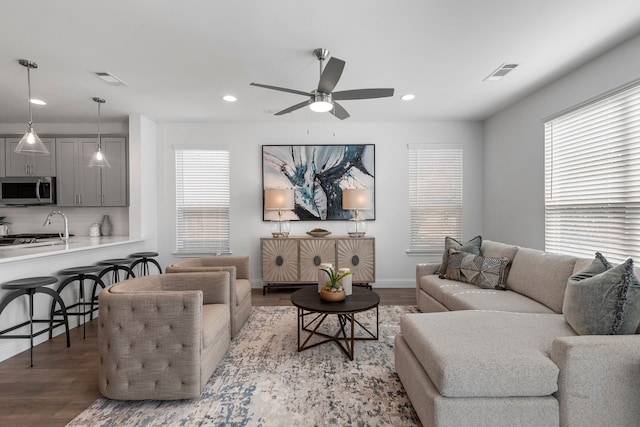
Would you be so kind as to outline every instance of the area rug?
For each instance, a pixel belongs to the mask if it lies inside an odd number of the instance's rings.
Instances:
[[[117,401],[100,398],[67,425],[70,426],[266,426],[319,426],[323,425],[358,426],[415,426],[420,424],[394,368],[393,345],[394,336],[399,332],[399,320],[402,313],[418,311],[414,306],[380,306],[379,311],[379,341],[356,341],[354,361],[350,361],[335,343],[331,342],[297,353],[297,316],[295,307],[253,307],[250,317],[237,337],[232,341],[230,351],[213,374],[199,399],[176,401]],[[375,309],[355,316],[370,330],[375,330]],[[337,327],[337,319],[329,319],[324,323],[331,327]]]

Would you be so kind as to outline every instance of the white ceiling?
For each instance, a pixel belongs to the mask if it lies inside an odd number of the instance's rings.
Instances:
[[[98,95],[108,101],[102,108],[102,121],[125,122],[129,113],[141,114],[159,122],[336,122],[336,117],[303,109],[278,118],[270,114],[305,100],[301,96],[248,86],[253,82],[310,91],[317,86],[319,72],[313,49],[323,47],[347,63],[336,90],[393,86],[397,94],[392,98],[341,102],[351,114],[350,122],[450,120],[480,120],[634,35],[640,33],[640,0],[333,0],[315,1],[303,0],[154,0],[0,0],[0,123],[27,122],[27,75],[17,59],[30,59],[40,66],[31,73],[32,96],[47,100],[47,107],[33,106],[34,123],[95,123],[98,108],[91,98]],[[500,82],[482,82],[487,75],[504,62],[521,64]],[[94,72],[109,71],[127,83],[127,87],[111,87],[94,76]],[[404,103],[398,98],[405,93],[415,93],[416,100]],[[229,92],[239,99],[231,105],[220,98]]]

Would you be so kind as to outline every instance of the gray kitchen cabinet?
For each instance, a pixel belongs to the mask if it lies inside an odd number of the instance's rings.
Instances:
[[[58,138],[56,142],[58,150],[56,163],[59,173],[57,177],[57,206],[126,206],[127,200],[126,139],[121,137],[117,138],[102,138],[102,148],[112,168],[91,168],[87,166],[97,147],[97,138]]]
[[[102,137],[102,149],[106,157],[110,164],[111,168],[97,168],[101,170],[101,199],[102,206],[127,206],[128,183],[127,150],[126,142],[125,138],[117,137]]]
[[[5,141],[4,154],[5,152],[5,176],[10,177],[37,176],[56,176],[56,147],[54,138],[41,138],[46,147],[50,151],[50,155],[20,154],[14,151],[21,138],[7,138]]]
[[[0,177],[5,177],[5,140],[4,138],[0,138]]]

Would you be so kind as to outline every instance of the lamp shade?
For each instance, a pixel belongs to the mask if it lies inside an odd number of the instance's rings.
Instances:
[[[345,210],[366,210],[372,208],[372,202],[371,191],[367,189],[344,189],[342,193],[342,208]]]
[[[265,210],[294,210],[294,193],[293,189],[266,189],[265,192]]]

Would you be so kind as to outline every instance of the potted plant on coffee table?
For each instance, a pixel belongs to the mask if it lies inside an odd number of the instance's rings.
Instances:
[[[339,273],[331,267],[327,267],[322,270],[328,275],[328,279],[325,285],[321,290],[320,295],[321,299],[328,302],[337,302],[342,301],[347,297],[340,281],[345,277],[353,273],[346,271],[342,273]]]

